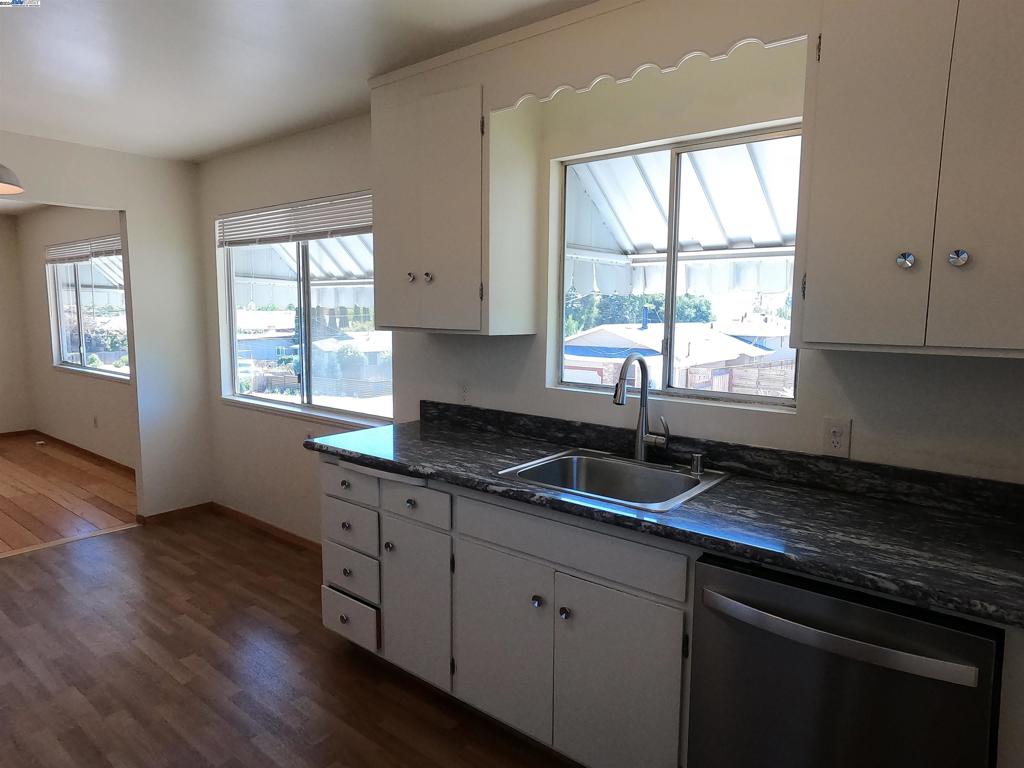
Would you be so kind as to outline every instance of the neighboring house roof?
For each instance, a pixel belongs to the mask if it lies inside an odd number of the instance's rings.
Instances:
[[[753,338],[761,338],[788,337],[790,333],[790,321],[781,318],[764,315],[759,315],[743,320],[732,320],[716,321],[711,324],[714,329],[731,336],[748,339]]]
[[[365,353],[391,351],[390,333],[385,331],[350,331],[337,336],[312,341],[312,345],[314,349],[325,352],[336,352],[343,348],[353,349]]]
[[[637,352],[644,357],[661,355],[661,343],[664,336],[664,324],[656,323],[644,328],[636,324],[605,324],[568,337],[565,341],[564,351],[567,356],[594,358],[620,358],[631,352]],[[678,323],[676,327],[674,366],[685,367],[732,360],[742,356],[760,357],[771,353],[767,350],[722,332],[703,323]]]

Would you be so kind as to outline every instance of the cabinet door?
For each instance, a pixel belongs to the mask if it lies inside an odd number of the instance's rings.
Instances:
[[[416,327],[419,321],[422,280],[420,261],[418,202],[419,189],[414,182],[417,163],[415,150],[417,139],[415,122],[416,104],[403,101],[396,89],[387,87],[373,90],[371,109],[373,207],[374,223],[374,304],[375,322],[378,327]],[[408,272],[412,272],[415,280],[409,281]]]
[[[1019,0],[961,0],[957,20],[942,159],[927,336],[928,346],[1024,349],[1024,312],[1021,308],[1024,289],[1024,253],[1021,246],[1020,221],[1024,204],[1024,19]],[[957,249],[968,251],[968,261],[961,266],[951,265],[948,254]]]
[[[592,768],[674,768],[678,765],[684,620],[682,611],[560,573],[555,574],[556,593],[553,744],[556,749]]]
[[[382,550],[381,561],[381,602],[383,654],[388,660],[442,689],[450,690],[451,632],[451,540],[449,535],[382,514],[381,525]]]
[[[821,57],[816,69],[816,102],[810,147],[810,188],[801,192],[809,209],[807,231],[799,234],[807,257],[807,281],[802,330],[803,340],[813,342],[919,346],[924,344],[931,255],[946,93],[957,0],[824,0]],[[911,269],[900,268],[896,258],[903,252],[912,252],[916,261]]]
[[[420,258],[423,274],[419,328],[479,331],[481,325],[480,285],[482,269],[482,137],[480,126],[482,111],[482,88],[474,85],[434,95],[419,101],[417,120],[417,172]]]
[[[454,692],[464,701],[540,741],[550,744],[552,736],[552,684],[554,573],[551,568],[460,539],[456,549],[454,646],[456,662]]]
[[[406,95],[407,85],[377,88],[373,94],[372,115],[375,264],[375,315],[378,326],[455,330],[479,330],[481,326],[481,301],[479,296],[482,268],[482,138],[480,128],[482,109],[482,87],[475,85],[418,98]]]

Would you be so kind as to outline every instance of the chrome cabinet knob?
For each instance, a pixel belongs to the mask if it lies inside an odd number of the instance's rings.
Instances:
[[[344,577],[351,577],[353,572],[350,568],[345,567],[342,571]]]
[[[346,490],[351,488],[351,484],[349,480],[341,480],[340,482],[340,486],[342,489],[346,489]]]
[[[405,507],[409,509],[414,509],[417,505],[417,501],[413,498],[409,498],[405,500]]]
[[[345,614],[340,614],[339,619],[340,623],[343,624],[347,624],[349,621],[349,617]]]
[[[531,598],[531,605],[535,608],[540,608],[543,604],[543,600],[542,596],[534,594]]]
[[[568,620],[571,616],[571,610],[566,607],[561,607],[559,610],[559,617],[563,620]]]
[[[425,272],[424,275],[424,281],[427,283],[431,283],[433,279],[433,276],[431,272]]]
[[[897,266],[904,269],[909,269],[913,267],[916,261],[916,258],[912,252],[902,252],[896,259]]]
[[[408,282],[411,283],[415,282],[416,278],[416,274],[412,272],[408,272],[407,275]]]
[[[350,522],[348,521],[343,521],[341,524],[341,528],[346,531],[347,531],[351,530],[352,526]]]
[[[395,547],[393,543],[389,541],[384,543],[384,549],[389,552],[394,550]]]
[[[969,252],[963,249],[956,249],[948,255],[948,260],[951,265],[957,267],[961,267],[967,263],[970,255]]]

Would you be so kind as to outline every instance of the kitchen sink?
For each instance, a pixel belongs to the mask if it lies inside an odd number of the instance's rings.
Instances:
[[[699,476],[679,468],[617,457],[603,452],[581,449],[572,449],[554,455],[503,470],[499,474],[568,493],[632,507],[655,513],[666,512],[686,500],[708,489],[726,477],[725,473],[707,470]]]

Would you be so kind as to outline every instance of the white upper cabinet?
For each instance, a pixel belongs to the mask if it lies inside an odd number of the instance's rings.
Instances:
[[[1024,14],[1020,0],[960,0],[950,79],[931,276],[931,300],[928,317],[927,345],[938,347],[976,347],[996,349],[1024,349],[1024,267],[1020,223],[1024,206]],[[967,262],[955,266],[949,255],[958,250],[967,251]]]
[[[495,335],[535,333],[535,314],[537,150],[533,132],[516,129],[530,117],[515,110],[499,120],[508,139],[494,142],[484,104],[484,89],[479,83],[457,85],[435,72],[377,87],[371,93],[375,258],[375,315],[377,327]]]
[[[803,225],[798,241],[807,277],[798,342],[813,345],[862,345],[872,348],[909,348],[950,353],[957,347],[994,355],[1024,349],[1024,318],[1018,294],[1024,285],[1024,259],[1018,253],[1018,221],[1024,198],[1024,155],[1018,146],[1024,131],[1024,52],[1019,42],[1024,32],[1024,19],[1015,0],[861,0],[823,0],[820,61],[810,64]],[[950,253],[966,250],[966,257],[951,263]]]
[[[807,256],[807,293],[803,311],[804,341],[888,345],[920,345],[924,343],[935,210],[949,63],[957,10],[957,0],[825,0],[822,21],[822,56],[817,65],[817,87],[811,146],[811,181],[803,196],[809,208],[808,226],[798,239]],[[913,253],[913,266],[905,269],[896,262],[902,252]]]
[[[481,151],[482,88],[477,84],[439,93],[405,99],[380,95],[374,100],[372,117],[375,236],[375,314],[378,327],[476,331],[481,328],[481,244],[482,238]]]

